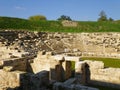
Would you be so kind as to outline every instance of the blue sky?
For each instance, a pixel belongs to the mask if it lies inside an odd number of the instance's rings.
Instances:
[[[100,11],[104,10],[106,13],[107,17],[111,17],[116,20],[119,19],[120,19],[120,0],[0,0],[0,16],[6,16],[22,18],[28,18],[29,16],[36,15],[44,15],[50,20],[55,20],[62,15],[66,15],[71,17],[73,20],[84,21],[94,21],[98,19],[99,18],[98,14],[99,16]]]

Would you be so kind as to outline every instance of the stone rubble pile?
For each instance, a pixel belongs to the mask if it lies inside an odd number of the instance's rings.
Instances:
[[[43,32],[38,33],[34,32],[20,31],[0,31],[0,46],[1,50],[0,53],[4,54],[5,53],[7,57],[5,58],[10,58],[11,54],[16,54],[14,55],[12,56],[17,56],[22,57],[22,55],[22,53],[24,57],[25,55],[23,54],[27,52],[28,55],[36,55],[37,51],[44,50],[48,51],[50,50],[49,48],[44,42],[45,37],[46,33],[41,33]],[[4,57],[5,57],[5,55],[1,55]],[[17,55],[18,52],[19,55]],[[20,54],[21,56],[19,56]]]
[[[82,36],[86,50],[87,53],[92,55],[95,56],[99,56],[114,57],[120,57],[120,33],[115,33],[112,32],[108,33],[83,33]]]
[[[107,57],[113,57],[120,58],[120,33],[111,33],[113,32],[105,33],[56,33],[58,32],[53,33],[47,32],[37,32],[19,31],[9,31],[5,30],[7,31],[0,31],[0,46],[4,46],[12,50],[16,50],[19,52],[23,52],[21,51],[27,52],[31,55],[36,55],[38,51],[51,51],[55,53],[55,54],[64,53],[71,56],[90,56]]]

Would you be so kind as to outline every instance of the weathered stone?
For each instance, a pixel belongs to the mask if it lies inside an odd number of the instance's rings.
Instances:
[[[77,78],[71,78],[67,80],[62,84],[68,85],[75,84],[79,83],[78,82]]]
[[[53,85],[53,90],[99,90],[99,89],[85,86],[79,85],[81,84],[77,85],[73,84],[69,85],[63,84],[58,82]]]
[[[71,61],[67,61],[63,62],[63,67],[65,71],[65,79],[69,79],[71,77],[72,73],[72,65]]]
[[[77,27],[77,24],[79,23],[76,22],[64,20],[63,22],[62,20],[62,25],[66,27]]]
[[[3,70],[9,72],[13,70],[13,66],[5,66],[4,65]]]
[[[12,88],[19,87],[20,85],[20,78],[22,73],[23,75],[23,72],[18,72],[16,71],[12,72],[8,72],[1,70],[0,71],[0,88],[4,87],[2,88],[9,88],[7,87]]]
[[[104,67],[104,63],[101,61],[94,61],[87,60],[83,61],[85,62],[91,67],[89,68],[98,69],[103,69]]]
[[[37,34],[33,32],[23,31],[15,31],[9,30],[11,31],[1,31],[0,34],[0,39],[3,44],[1,45],[3,46],[7,45],[6,46],[4,49],[4,51],[10,51],[5,49],[7,49],[11,48],[11,50],[15,50],[16,47],[19,51],[30,52],[28,53],[32,55],[34,54],[38,54],[36,53],[40,50],[52,51],[51,50],[55,52],[56,53],[61,53],[66,52],[65,49],[68,50],[69,50],[69,55],[76,55],[70,52],[78,53],[77,52],[83,53],[81,54],[84,56],[90,56],[111,57],[116,57],[120,58],[120,54],[119,49],[120,49],[119,45],[120,39],[120,33],[115,33],[111,32],[107,33],[73,33],[75,34],[69,33],[51,33],[37,32]],[[21,56],[21,54],[16,54],[17,56]],[[69,22],[72,23],[77,23],[75,22]],[[15,55],[15,51],[11,53],[14,53]],[[68,20],[67,22],[69,23]],[[11,37],[12,34],[12,39]],[[8,58],[10,58],[9,56]],[[2,48],[1,49],[2,51]]]
[[[120,88],[120,72],[119,68],[104,68],[104,64],[103,62],[93,61],[87,61],[79,62],[79,61],[79,57],[75,57],[81,52],[80,56],[101,57],[105,57],[120,58],[120,33],[115,32],[114,34],[113,32],[107,33],[73,33],[75,34],[69,33],[51,33],[37,32],[19,31],[5,30],[7,31],[0,31],[0,69],[4,72],[9,74],[9,73],[13,74],[13,70],[16,70],[28,72],[28,68],[34,71],[33,77],[37,77],[38,78],[36,75],[41,72],[41,71],[46,70],[50,72],[49,74],[50,80],[63,81],[70,78],[71,72],[71,61],[77,61],[75,68],[76,74],[76,78],[83,84],[87,82],[88,84],[89,79],[91,79],[91,83],[106,86],[116,87]],[[49,52],[45,54],[45,52],[38,52],[43,50],[46,51],[53,51],[54,53],[55,54],[59,54],[64,53],[66,54],[61,56],[55,55],[57,56],[51,56],[52,54],[53,53]],[[8,81],[3,84],[0,84],[1,85],[5,85],[12,81],[11,79],[10,79],[11,81]],[[7,77],[5,80],[9,77],[6,74],[2,77]],[[15,79],[12,74],[10,78],[14,79]],[[71,89],[75,86],[73,84],[73,86],[69,88]],[[38,53],[38,55],[35,59],[34,55],[35,57]],[[91,78],[88,78],[89,74]],[[65,56],[65,55],[69,55],[70,56]],[[1,78],[2,78],[0,81],[4,78],[0,77]],[[6,89],[6,87],[4,88],[2,89]],[[32,78],[31,75],[30,78]],[[30,58],[27,57],[32,57]]]

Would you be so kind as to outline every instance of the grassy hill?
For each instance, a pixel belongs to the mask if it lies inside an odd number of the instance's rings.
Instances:
[[[1,30],[6,29],[24,30],[38,31],[42,31],[57,32],[120,32],[120,23],[119,21],[107,22],[101,22],[85,21],[80,21],[78,22],[78,26],[76,27],[63,27],[60,21],[31,21],[24,19],[17,18],[7,17],[0,17],[0,28]]]

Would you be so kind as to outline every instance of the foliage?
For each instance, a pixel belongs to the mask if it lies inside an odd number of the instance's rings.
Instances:
[[[45,16],[41,15],[34,15],[36,16],[31,16],[30,15],[29,20],[33,21],[46,20],[47,20]]]
[[[105,67],[111,67],[120,68],[120,59],[109,58],[105,58],[91,57],[82,57],[82,60],[91,60],[95,61],[93,60],[98,61],[103,61],[105,65]]]
[[[107,18],[107,17],[104,11],[101,11],[99,15],[101,17],[97,20],[100,21],[108,21]]]
[[[8,29],[23,30],[37,31],[41,31],[56,32],[70,32],[74,33],[83,32],[120,32],[120,21],[106,22],[98,22],[86,21],[76,22],[78,23],[77,27],[66,27],[62,26],[61,21],[48,21],[44,20],[36,21],[32,21],[24,19],[16,18],[4,17],[0,17],[0,29]]]
[[[72,65],[72,70],[75,70],[75,61],[72,61],[71,64],[72,64],[71,67]]]
[[[69,16],[63,15],[61,15],[59,19],[58,17],[58,20],[65,20],[72,21],[72,20]]]
[[[114,21],[114,18],[113,20],[110,16],[109,21]]]
[[[7,17],[0,17],[0,29],[15,29],[15,30],[19,29],[23,29],[28,30],[29,29],[33,29],[32,25],[31,27],[31,22],[27,21],[29,20],[17,18]]]

